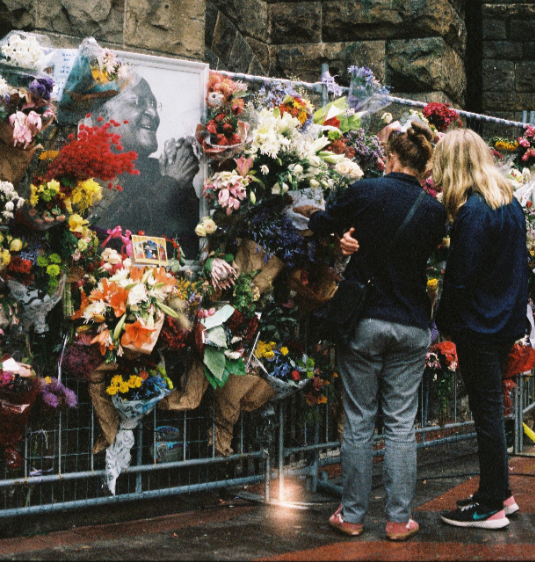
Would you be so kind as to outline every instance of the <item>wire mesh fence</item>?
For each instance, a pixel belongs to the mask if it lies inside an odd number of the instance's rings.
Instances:
[[[210,387],[195,410],[176,412],[156,409],[144,418],[136,430],[131,466],[119,476],[115,497],[111,495],[104,482],[105,454],[92,452],[100,430],[91,401],[87,382],[64,374],[63,382],[77,393],[80,402],[75,410],[43,417],[28,426],[20,448],[24,461],[20,469],[10,470],[0,463],[0,517],[47,511],[83,508],[87,506],[228,488],[263,482],[266,500],[270,500],[270,479],[278,477],[280,498],[284,497],[284,476],[290,474],[306,474],[313,489],[321,485],[328,490],[328,484],[319,478],[321,468],[339,462],[340,442],[343,419],[340,389],[335,389],[338,399],[316,406],[312,418],[301,394],[297,393],[285,399],[269,403],[257,411],[242,413],[234,427],[233,453],[226,457],[218,456],[210,436],[214,434],[216,424],[214,393]],[[461,378],[454,374],[450,385],[451,393],[446,419],[440,419],[440,407],[433,382],[425,377],[420,388],[417,432],[419,445],[428,447],[448,440],[474,437],[473,427]],[[494,137],[516,138],[522,134],[522,123],[459,111],[464,126],[471,128],[488,140]],[[514,424],[515,452],[521,451],[522,417],[534,413],[535,393],[533,378],[518,377],[519,383],[514,393]],[[311,84],[301,82],[279,81],[306,90],[317,107],[329,101],[328,87],[322,82]],[[399,119],[411,109],[420,110],[426,104],[392,97],[383,109]],[[245,80],[254,91],[277,79],[229,73],[234,79]],[[379,415],[375,438],[375,455],[380,458],[384,449],[384,435]]]

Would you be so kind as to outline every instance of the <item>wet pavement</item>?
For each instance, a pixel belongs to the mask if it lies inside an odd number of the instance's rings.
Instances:
[[[413,517],[420,525],[420,532],[405,543],[394,543],[385,539],[384,490],[381,484],[382,461],[375,463],[372,497],[364,534],[354,538],[343,535],[328,526],[327,520],[340,504],[335,491],[308,492],[305,477],[286,478],[284,487],[285,497],[279,503],[277,480],[272,481],[271,496],[275,501],[272,506],[251,501],[264,491],[262,485],[216,493],[177,498],[159,506],[160,511],[174,509],[175,513],[147,516],[140,507],[124,506],[121,511],[111,507],[100,508],[100,513],[41,514],[41,524],[19,520],[9,527],[9,522],[2,522],[0,536],[19,535],[0,539],[0,560],[311,560],[535,560],[535,457],[510,456],[511,486],[521,510],[510,517],[510,527],[496,531],[450,527],[441,522],[439,515],[442,510],[454,508],[455,500],[469,495],[477,489],[477,463],[474,439],[419,450],[419,474]],[[336,465],[326,469],[330,483],[340,484],[340,468]],[[66,529],[46,532],[54,520]],[[153,514],[158,511],[152,501]]]

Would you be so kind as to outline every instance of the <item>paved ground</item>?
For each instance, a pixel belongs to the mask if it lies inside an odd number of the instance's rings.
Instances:
[[[470,441],[419,451],[419,481],[413,517],[420,523],[421,532],[406,543],[394,543],[384,540],[384,491],[380,483],[381,461],[376,464],[371,506],[364,535],[352,538],[339,534],[328,526],[327,521],[340,502],[334,493],[307,492],[303,478],[287,479],[284,488],[286,502],[294,502],[293,507],[260,504],[250,501],[251,493],[262,494],[262,486],[236,490],[221,496],[190,496],[188,511],[125,521],[128,512],[110,513],[107,507],[100,515],[109,522],[103,524],[80,526],[84,514],[76,513],[78,526],[66,530],[35,534],[39,526],[28,527],[23,521],[16,522],[18,537],[0,539],[0,560],[304,560],[535,560],[535,457],[511,457],[510,464],[512,486],[521,511],[511,517],[511,525],[504,530],[492,531],[454,528],[440,523],[439,511],[454,506],[455,499],[469,495],[477,488],[475,442]],[[339,466],[329,468],[330,483],[339,483]],[[272,488],[272,498],[278,499],[276,480]],[[57,518],[52,514],[43,514],[41,518]],[[111,522],[118,515],[123,522]]]

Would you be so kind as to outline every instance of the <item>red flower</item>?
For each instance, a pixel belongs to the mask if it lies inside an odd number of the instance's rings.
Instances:
[[[206,127],[207,131],[212,134],[217,134],[216,122],[213,119],[209,121]]]
[[[291,370],[291,375],[294,381],[298,382],[299,380],[300,382],[300,375],[299,371],[295,370],[293,370],[292,372]]]

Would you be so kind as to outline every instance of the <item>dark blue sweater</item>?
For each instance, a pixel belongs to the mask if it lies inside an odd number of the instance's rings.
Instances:
[[[428,259],[445,234],[446,214],[444,207],[430,196],[426,196],[393,247],[388,260],[386,254],[390,242],[421,191],[420,183],[412,176],[400,173],[391,173],[381,178],[357,181],[344,192],[339,199],[324,211],[314,213],[309,220],[309,228],[319,234],[344,233],[351,227],[355,228],[354,237],[359,241],[360,249],[351,258],[344,275],[347,279],[355,279],[364,282],[377,272],[374,289],[364,308],[363,317],[380,319],[425,329],[429,327],[431,309],[426,290],[426,267]]]
[[[521,206],[514,198],[511,204],[492,210],[480,194],[472,194],[461,208],[452,229],[450,250],[445,273],[442,294],[438,309],[436,323],[440,331],[451,336],[454,341],[467,340],[473,343],[496,343],[513,341],[523,336],[526,328],[526,312],[528,297],[528,260],[526,242],[526,224]]]

